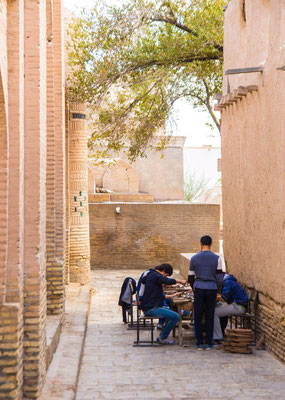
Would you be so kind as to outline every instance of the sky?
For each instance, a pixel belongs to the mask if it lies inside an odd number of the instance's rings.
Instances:
[[[215,147],[220,147],[220,136],[217,130],[218,129],[212,130],[204,124],[211,121],[208,112],[201,112],[193,108],[189,102],[185,101],[180,101],[176,103],[174,115],[175,115],[176,127],[174,135],[182,136],[186,137],[185,147],[193,147],[207,145],[211,145]],[[91,0],[64,0],[64,6],[69,9],[75,12],[80,8],[90,6],[94,2]],[[111,4],[117,3],[124,0],[106,0]]]

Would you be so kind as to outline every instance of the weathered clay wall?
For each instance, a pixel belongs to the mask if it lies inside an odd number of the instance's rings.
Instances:
[[[147,158],[138,158],[131,166],[130,170],[134,169],[137,174],[131,174],[127,168],[120,171],[117,167],[113,169],[118,173],[113,177],[113,181],[116,182],[116,186],[112,183],[109,188],[108,182],[104,182],[104,174],[108,167],[104,164],[91,166],[97,186],[102,187],[116,191],[137,193],[136,192],[152,194],[156,200],[184,200],[184,194],[183,156],[184,137],[171,137],[168,145],[162,151],[146,150]],[[125,178],[126,171],[128,172],[131,190],[122,184]],[[120,152],[119,157],[125,158],[124,150]],[[90,166],[92,163],[92,157],[90,157]],[[121,188],[121,190],[116,190],[116,187]],[[121,163],[130,162],[127,160]],[[89,155],[92,156],[92,150]],[[120,185],[120,179],[122,182]]]
[[[213,251],[219,251],[219,223],[220,211],[218,205],[181,204],[140,204],[115,203],[111,204],[89,204],[91,259],[91,268],[148,268],[163,262],[170,262],[174,267],[179,268],[180,252],[196,252],[200,250],[199,241],[201,236],[208,234],[212,236],[214,241]],[[116,207],[120,207],[120,214],[116,213]]]
[[[222,110],[222,159],[224,238],[224,251],[228,271],[235,274],[241,282],[249,287],[254,287],[260,292],[259,327],[265,334],[268,348],[285,361],[285,328],[284,324],[285,308],[285,250],[283,244],[285,229],[284,213],[285,209],[285,175],[285,71],[276,69],[285,65],[285,0],[266,1],[254,0],[245,2],[246,22],[242,13],[242,1],[233,0],[229,3],[225,16],[225,69],[265,66],[264,71],[246,74],[229,75],[224,78],[224,94],[232,92],[240,86],[257,85],[259,90],[250,92]]]
[[[138,158],[133,165],[139,176],[139,191],[153,194],[155,199],[160,200],[184,200],[184,186],[183,163],[183,149],[185,138],[183,137],[172,137],[169,143],[163,151],[153,151],[149,150],[147,153],[147,158]]]

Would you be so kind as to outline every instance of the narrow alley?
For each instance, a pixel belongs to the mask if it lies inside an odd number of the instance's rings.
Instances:
[[[156,348],[134,348],[135,331],[128,330],[122,322],[121,309],[117,304],[122,282],[127,275],[137,280],[142,271],[138,270],[123,270],[119,271],[95,270],[92,274],[93,294],[91,300],[89,316],[84,348],[81,357],[74,341],[74,348],[61,348],[61,342],[50,369],[52,376],[48,374],[44,399],[59,399],[59,392],[61,400],[142,399],[213,399],[234,400],[257,399],[285,399],[285,367],[269,353],[263,350],[255,350],[249,355],[225,353],[220,350],[197,352],[193,341],[187,342],[187,347],[167,346]],[[62,374],[70,375],[69,369],[73,370],[74,391],[62,383],[71,381]],[[73,328],[75,334],[82,335],[82,327],[83,319],[74,318],[79,324]],[[74,373],[72,364],[75,360],[80,367],[78,375]],[[87,306],[82,302],[82,316]],[[60,340],[64,339],[64,331]],[[62,369],[57,373],[57,367]]]

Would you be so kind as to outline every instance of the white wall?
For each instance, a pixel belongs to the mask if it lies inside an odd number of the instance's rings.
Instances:
[[[207,187],[211,188],[216,184],[221,177],[221,172],[218,172],[217,164],[217,160],[221,157],[221,149],[216,147],[212,148],[194,147],[184,147],[184,174],[186,177],[187,171],[194,172],[196,173],[196,176],[204,176],[208,181]]]

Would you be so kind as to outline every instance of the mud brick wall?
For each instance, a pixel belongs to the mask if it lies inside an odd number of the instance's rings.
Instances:
[[[0,397],[7,400],[12,399],[21,399],[21,388],[23,380],[22,366],[23,362],[22,355],[23,357],[23,321],[21,308],[16,305],[0,305],[0,351],[1,355],[0,364]]]
[[[265,336],[267,348],[284,361],[285,336],[284,332],[285,310],[285,270],[284,266],[285,250],[283,245],[285,228],[284,209],[285,188],[284,183],[285,159],[285,115],[283,111],[285,106],[285,87],[284,72],[277,68],[285,64],[285,54],[283,48],[285,37],[285,25],[284,2],[246,2],[246,22],[241,19],[241,1],[232,0],[228,5],[225,15],[224,70],[264,64],[263,73],[236,74],[224,77],[223,94],[232,93],[239,87],[256,87],[254,92],[248,91],[243,98],[222,109],[221,116],[223,203],[224,242],[223,247],[228,272],[234,274],[241,283],[258,291],[260,303],[258,317],[258,327]]]
[[[285,308],[284,304],[278,303],[268,296],[261,293],[259,293],[259,302],[258,309],[257,328],[258,336],[262,333],[264,334],[265,338],[266,349],[270,351],[276,355],[280,359],[285,363],[285,322],[284,318],[285,314]]]
[[[219,251],[219,230],[220,212],[219,205],[197,204],[136,204],[115,203],[111,204],[89,204],[91,261],[91,268],[132,268],[153,267],[163,262],[171,263],[175,268],[179,268],[179,261],[180,253],[199,251],[199,241],[201,236],[207,234],[213,236],[213,251]],[[120,214],[116,213],[116,207],[120,207]]]

